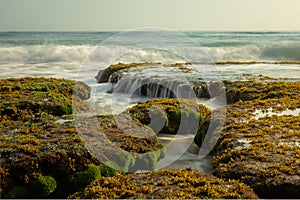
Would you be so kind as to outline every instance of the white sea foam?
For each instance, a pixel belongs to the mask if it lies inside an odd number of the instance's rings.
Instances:
[[[122,46],[111,48],[107,46],[77,45],[57,45],[51,44],[49,45],[38,45],[16,46],[6,47],[8,46],[0,46],[0,64],[15,64],[19,63],[28,64],[42,63],[61,62],[83,62],[88,56],[91,61],[99,61],[108,57],[112,57],[117,56],[116,62],[132,63],[133,62],[161,62],[166,63],[187,62],[196,62],[200,61],[205,62],[240,61],[300,61],[300,44],[296,44],[292,45],[288,44],[277,45],[263,44],[240,46],[208,47],[190,48],[186,54],[185,58],[183,58],[170,52],[158,49],[147,49],[137,48],[135,49],[124,46]],[[186,51],[184,48],[177,49],[178,53]],[[121,51],[123,53],[122,57],[118,56]],[[210,60],[206,58],[210,56]]]

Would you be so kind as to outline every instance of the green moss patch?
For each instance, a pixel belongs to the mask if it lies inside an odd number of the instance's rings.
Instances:
[[[207,107],[192,100],[184,99],[173,99],[162,98],[158,99],[153,99],[137,105],[129,109],[125,112],[142,123],[149,126],[153,129],[158,133],[176,134],[179,132],[182,134],[195,134],[199,128],[201,124],[210,111]],[[161,125],[160,130],[155,130],[157,127],[157,125]]]
[[[137,120],[125,114],[118,115],[100,115],[87,118],[85,117],[77,119],[78,129],[82,139],[84,140],[90,150],[95,153],[98,159],[105,163],[108,162],[114,166],[117,164],[116,169],[125,172],[133,172],[137,170],[145,170],[154,169],[158,161],[165,156],[165,147],[158,143],[156,134],[148,127],[142,124]],[[149,163],[146,164],[141,164],[142,160]],[[155,153],[155,157],[151,155]]]
[[[29,120],[37,113],[45,112],[52,115],[59,116],[72,114],[75,110],[88,110],[88,105],[82,101],[90,97],[90,87],[83,83],[69,80],[49,78],[29,78],[0,80],[0,97],[1,101],[0,106],[0,120],[4,118],[6,119],[21,120]]]

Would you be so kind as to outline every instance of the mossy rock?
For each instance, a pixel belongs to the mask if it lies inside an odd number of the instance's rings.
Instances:
[[[101,177],[101,172],[98,166],[97,166],[93,164],[89,164],[87,169],[84,171],[78,172],[71,177],[69,181],[70,188],[72,192],[75,192],[86,187],[88,185]]]
[[[90,87],[83,83],[64,79],[44,78],[29,78],[12,79],[0,80],[0,144],[1,170],[0,168],[1,182],[1,196],[15,198],[42,198],[47,197],[60,198],[64,198],[69,195],[65,180],[66,180],[75,173],[83,170],[91,163],[98,165],[100,164],[84,146],[78,134],[73,120],[74,116],[70,115],[78,104],[79,108],[88,109],[87,105],[83,100],[89,97]],[[29,192],[34,185],[40,189],[41,194]],[[57,186],[56,191],[52,191],[54,184],[49,184],[54,178]],[[58,119],[70,120],[68,123],[57,123]],[[45,174],[50,175],[53,179],[43,175]],[[24,189],[28,193],[23,193]]]
[[[217,144],[214,149],[213,166],[215,175],[222,178],[231,179],[238,179],[251,186],[260,198],[299,198],[300,189],[300,171],[299,164],[300,157],[299,153],[300,149],[299,144],[300,117],[297,113],[295,116],[290,114],[282,115],[281,112],[289,110],[291,112],[296,109],[300,109],[300,97],[294,98],[287,96],[283,97],[264,100],[259,99],[245,102],[240,101],[228,107],[226,122]],[[260,110],[262,116],[256,116],[257,110]],[[270,113],[271,107],[273,111]]]
[[[33,123],[29,123],[17,121],[5,121],[7,125],[0,130],[4,134],[0,136],[1,143],[0,146],[1,160],[3,169],[1,175],[2,195],[6,196],[6,194],[15,194],[14,190],[20,190],[19,186],[24,187],[30,182],[37,179],[36,176],[43,174],[51,174],[52,177],[56,179],[57,187],[58,190],[51,193],[51,197],[60,198],[64,198],[71,193],[67,193],[69,190],[65,180],[66,180],[75,173],[81,171],[90,163],[100,164],[84,146],[79,136],[76,131],[74,123],[58,124],[51,118],[46,117],[41,120],[45,120],[45,122],[41,121]],[[21,198],[35,198],[34,193],[28,193],[29,195]],[[41,196],[46,197],[48,193],[44,192],[45,196]]]
[[[126,151],[120,149],[119,151],[114,152],[114,154],[110,159],[110,161],[114,161],[113,162],[118,164],[119,168],[118,170],[124,172],[128,172],[135,164],[135,160],[134,156],[130,153]]]
[[[105,83],[109,81],[110,76],[119,71],[124,69],[128,69],[142,66],[154,64],[156,63],[150,63],[146,62],[144,63],[132,63],[128,64],[120,63],[112,65],[111,65],[104,70],[100,70],[95,78],[96,78],[97,82],[100,83]]]
[[[115,162],[111,161],[108,161],[104,163],[99,165],[100,173],[101,171],[101,176],[106,177],[111,177],[116,176],[119,171],[120,171],[120,167]]]
[[[205,105],[199,104],[195,101],[186,99],[172,99],[162,98],[160,99],[153,99],[136,105],[126,111],[125,112],[142,123],[151,127],[156,131],[156,133],[160,133],[177,134],[177,133],[184,134],[186,133],[191,134],[196,134],[201,124],[204,120],[206,116],[211,112]],[[157,121],[161,121],[163,123],[157,123]],[[159,129],[158,131],[154,129]]]
[[[94,151],[97,158],[103,163],[110,162],[117,164],[116,169],[123,172],[133,172],[140,169],[136,161],[139,159],[140,155],[146,154],[157,150],[163,154],[155,158],[155,163],[165,156],[162,145],[158,142],[156,134],[148,127],[142,124],[137,120],[130,117],[130,116],[123,114],[118,115],[99,115],[94,117],[78,119],[77,123],[82,124],[82,125],[78,131],[82,133],[81,137],[87,144],[91,144],[88,147],[90,151]],[[89,134],[85,134],[88,130]]]
[[[15,186],[11,189],[9,193],[5,194],[5,198],[14,198],[12,199],[19,198],[43,198],[47,197],[52,193],[54,192],[57,186],[56,180],[51,176],[41,176],[37,179],[34,179],[29,183],[22,186]]]
[[[73,195],[69,196],[69,198],[92,199],[96,198],[103,199],[124,199],[137,198],[148,199],[152,198],[157,199],[163,199],[167,198],[174,199],[210,198],[217,199],[229,198],[232,199],[236,198],[241,199],[249,199],[258,198],[250,187],[238,181],[233,180],[227,181],[217,178],[211,175],[203,174],[197,171],[189,170],[162,170],[160,171],[155,171],[144,173],[140,173],[125,175],[119,175],[114,177],[108,178],[103,177],[87,187],[86,189]]]
[[[35,196],[33,197],[41,198],[49,196],[50,194],[54,192],[57,186],[56,180],[51,176],[40,176],[38,179],[33,181],[30,185],[30,197]]]
[[[1,101],[0,108],[0,119],[5,118],[16,120],[30,120],[31,117],[37,113],[45,112],[54,115],[59,116],[72,114],[74,110],[79,111],[84,111],[89,109],[89,106],[83,100],[89,98],[91,88],[82,82],[78,82],[64,79],[44,78],[29,78],[12,79],[0,80],[0,97]]]
[[[227,101],[229,104],[235,103],[241,100],[244,101],[259,100],[276,99],[288,97],[291,98],[297,98],[300,87],[300,82],[292,82],[284,81],[277,79],[272,79],[264,77],[252,77],[252,78],[240,81],[225,81]]]

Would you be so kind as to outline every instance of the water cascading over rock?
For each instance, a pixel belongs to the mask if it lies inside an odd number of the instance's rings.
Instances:
[[[194,86],[186,80],[177,79],[171,80],[167,78],[163,78],[158,76],[150,77],[144,77],[128,76],[124,75],[126,76],[121,76],[117,78],[115,77],[111,77],[108,82],[112,84],[112,88],[107,92],[121,93],[125,93],[140,96],[145,96],[153,98],[183,98],[192,99],[208,96],[207,91],[203,90],[201,86],[200,87]]]

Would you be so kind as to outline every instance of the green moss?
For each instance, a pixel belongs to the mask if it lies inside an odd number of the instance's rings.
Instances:
[[[24,187],[20,186],[17,186],[13,187],[10,191],[10,192],[5,195],[5,198],[11,199],[15,199],[28,198],[29,196],[29,192],[27,187],[23,186]]]
[[[87,169],[84,171],[78,172],[70,178],[69,182],[71,191],[74,192],[79,190],[85,187],[89,184],[98,179],[101,177],[101,172],[98,166],[97,166],[93,164],[89,164]]]
[[[161,154],[161,152],[160,150],[156,150],[158,151],[149,152],[141,155],[136,158],[136,164],[134,169],[137,170],[152,170],[156,168],[156,166]]]
[[[108,161],[104,163],[99,165],[99,168],[101,172],[101,176],[107,177],[111,177],[116,176],[118,171],[121,171],[120,167],[114,162],[112,161]]]
[[[66,106],[61,106],[61,115],[68,115],[73,114],[73,106],[71,105],[64,105]]]
[[[177,134],[180,128],[180,133],[195,133],[199,129],[201,124],[210,112],[210,111],[205,105],[199,104],[195,101],[184,99],[169,99],[164,98],[160,99],[153,99],[137,105],[131,108],[126,111],[131,117],[138,119],[142,123],[146,125],[152,126],[152,124],[162,124],[158,122],[166,121],[162,129],[157,131],[156,129],[161,127],[152,127],[155,132],[171,134]]]
[[[169,115],[170,117],[170,118],[174,119],[178,119],[178,121],[181,117],[181,111],[178,109],[174,110],[172,110]]]
[[[51,176],[40,176],[38,179],[33,181],[30,185],[30,196],[34,196],[39,198],[43,197],[47,197],[49,195],[53,192],[54,192],[57,186],[56,180]]]
[[[119,167],[120,165],[120,170],[124,172],[128,172],[135,164],[135,159],[129,152],[123,150],[117,151],[116,151],[110,160],[118,164]]]
[[[203,130],[199,130],[195,136],[194,139],[195,144],[196,144],[201,147],[201,146],[204,141],[205,135],[206,135],[204,131]]]
[[[162,144],[159,143],[157,146],[157,148],[159,151],[159,156],[157,156],[158,158],[158,160],[162,159],[166,156],[167,152],[167,151],[166,147]]]

